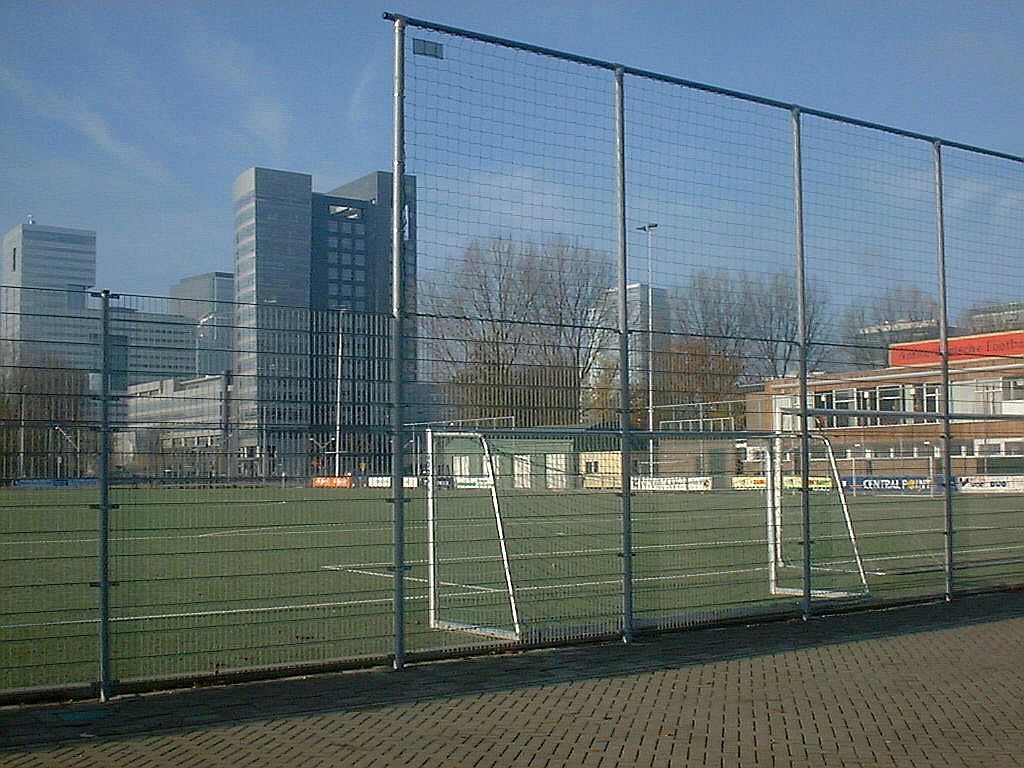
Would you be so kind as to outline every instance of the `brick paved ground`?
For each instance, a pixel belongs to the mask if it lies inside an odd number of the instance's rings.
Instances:
[[[816,620],[649,636],[629,647],[613,644],[413,666],[400,673],[378,670],[120,698],[105,706],[92,703],[0,709],[0,765],[5,766],[435,766],[833,766],[1024,766],[1024,593],[1007,593],[933,605]]]

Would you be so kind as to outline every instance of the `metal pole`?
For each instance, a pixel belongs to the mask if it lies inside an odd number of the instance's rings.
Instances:
[[[110,480],[109,473],[110,451],[110,386],[111,372],[110,327],[110,300],[112,295],[108,289],[100,292],[101,304],[101,384],[100,401],[99,512],[99,619],[100,629],[99,646],[100,666],[99,697],[101,702],[106,702],[111,696],[110,648],[109,571],[109,515],[111,508],[109,496]]]
[[[803,617],[806,621],[812,613],[811,598],[812,594],[811,575],[811,537],[809,467],[809,429],[807,408],[808,386],[806,295],[802,177],[801,112],[795,107],[791,110],[792,122],[795,242],[796,248],[797,314],[797,328],[799,351],[799,390],[801,478],[801,505],[803,536]]]
[[[394,24],[393,151],[392,206],[392,278],[391,357],[391,446],[394,556],[394,669],[402,669],[405,659],[404,614],[404,511],[403,458],[404,446],[402,426],[403,412],[403,315],[404,309],[403,260],[405,156],[404,113],[404,58],[405,20],[397,19]]]
[[[658,223],[649,223],[636,229],[646,232],[647,236],[647,342],[647,399],[648,415],[647,424],[649,432],[654,432],[654,405],[653,401],[654,389],[654,368],[653,364],[654,344],[653,319],[653,279],[652,240],[653,230],[658,227]],[[648,453],[649,475],[653,477],[654,473],[654,438],[652,434],[648,440]]]
[[[943,444],[942,470],[944,478],[945,598],[951,600],[954,588],[953,510],[952,435],[949,364],[947,287],[946,276],[942,160],[941,152],[942,141],[935,141],[933,145],[936,209],[937,265],[939,289],[939,318],[941,369]]]
[[[629,371],[629,330],[627,282],[624,103],[623,68],[615,69],[615,122],[616,144],[618,265],[618,310],[620,397],[620,454],[621,460],[620,475],[622,498],[623,617],[622,639],[625,644],[631,642],[633,635],[633,582],[631,500],[632,492],[631,425]]]

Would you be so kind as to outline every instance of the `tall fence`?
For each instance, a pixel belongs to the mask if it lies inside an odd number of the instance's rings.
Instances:
[[[38,690],[96,689],[101,697],[143,686],[428,657],[617,636],[628,640],[639,631],[938,598],[1020,583],[1024,574],[1024,181],[1022,158],[403,17],[390,17],[395,31],[395,123],[390,232],[378,237],[367,294],[391,295],[390,312],[187,299],[3,285],[0,471],[3,481],[0,686],[8,700]]]

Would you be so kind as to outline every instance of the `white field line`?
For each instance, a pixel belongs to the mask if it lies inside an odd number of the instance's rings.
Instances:
[[[634,583],[643,582],[665,581],[695,579],[710,576],[730,575],[762,572],[767,570],[766,566],[708,571],[697,573],[677,574],[646,577],[634,577]],[[579,587],[616,585],[621,585],[621,578],[594,581],[581,581],[542,585],[516,586],[516,592],[555,590]],[[347,569],[340,566],[322,566],[322,568],[332,570],[344,570],[389,579],[394,579],[394,574],[389,572],[375,572]],[[476,590],[504,594],[504,590],[447,582],[439,582],[443,585]],[[406,577],[406,579],[426,583],[427,579]],[[466,596],[463,594],[446,595],[447,597]]]
[[[270,536],[291,536],[352,531],[359,534],[392,533],[393,526],[360,527],[349,523],[327,523],[314,528],[297,525],[262,526],[168,535],[111,536],[110,543],[196,539],[218,537]],[[553,527],[559,529],[548,535],[560,537],[591,533],[617,535],[620,531],[608,528],[598,520],[590,521],[576,517],[546,517],[505,520],[506,527],[525,526],[535,530]],[[98,537],[79,538],[7,540],[2,542],[6,546],[19,546],[99,543]],[[859,533],[862,538],[904,535],[941,534],[945,530],[940,528],[887,530]],[[762,543],[763,539],[699,542],[682,546],[718,546]],[[463,531],[478,527],[492,529],[494,520],[462,523],[453,526]],[[986,525],[959,526],[958,531],[1004,530],[1001,526]],[[663,519],[671,521],[678,519],[678,514],[656,513],[642,516],[645,521]],[[425,528],[426,523],[410,523],[407,528],[414,530]],[[675,545],[663,545],[668,550]]]
[[[389,597],[382,598],[284,605],[263,607],[155,614],[118,617],[111,617],[111,622],[144,621],[210,617],[331,608],[340,608],[373,605],[392,605],[393,599]],[[716,576],[761,573],[767,571],[767,566],[752,567],[646,577],[634,577],[634,583],[666,581],[683,581]],[[594,586],[621,585],[621,578],[604,580],[523,586],[517,587],[518,592],[552,591]],[[35,628],[49,626],[94,625],[98,623],[98,619],[70,620],[23,623],[0,625],[0,629]],[[467,597],[485,591],[501,592],[502,590],[447,583],[446,586],[475,590],[470,592],[452,594],[448,597]],[[1024,546],[1014,546],[964,549],[971,554],[1020,549]],[[935,553],[921,553],[912,555],[875,557],[872,561],[919,557],[935,557]],[[394,574],[377,571],[364,571],[364,574],[380,578],[393,579]],[[425,600],[428,595],[407,595],[405,600]],[[328,570],[351,570],[348,566],[323,566]],[[407,580],[423,582],[422,578],[406,577]],[[889,575],[885,572],[871,572],[875,575]]]
[[[185,540],[224,536],[274,535],[279,536],[290,536],[312,534],[344,532],[367,533],[392,533],[393,527],[359,528],[346,523],[340,523],[314,528],[299,526],[269,526],[250,528],[229,529],[199,533],[167,535],[156,535],[121,537],[114,536],[109,539],[110,543],[145,541],[172,540]],[[98,537],[90,538],[3,541],[4,545],[78,544],[85,543],[98,543]],[[413,524],[410,528],[425,528],[425,524]]]
[[[394,579],[394,574],[386,571],[374,571],[360,568],[346,567],[342,565],[323,565],[320,570],[347,572],[362,575]],[[442,581],[438,583],[442,586],[447,586],[483,592],[496,593],[501,593],[503,590],[487,587]],[[410,581],[422,583],[428,583],[428,579],[410,576],[406,576],[404,581]]]
[[[280,612],[295,610],[361,606],[368,605],[389,605],[394,601],[390,598],[369,599],[282,605],[261,607],[155,614],[131,616],[110,617],[111,622],[141,621],[207,617]],[[98,619],[82,619],[79,620],[54,621],[0,625],[0,629],[54,626],[98,624]],[[409,600],[425,600],[426,596],[412,595],[405,598]]]

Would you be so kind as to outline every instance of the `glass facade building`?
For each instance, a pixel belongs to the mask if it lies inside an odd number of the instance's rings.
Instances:
[[[346,455],[346,463],[359,466],[380,461],[385,452],[387,361],[390,347],[381,340],[391,308],[391,173],[375,172],[324,194],[313,192],[310,174],[251,167],[235,181],[235,350],[233,363],[235,399],[240,424],[240,472],[258,476],[303,474],[325,464],[321,454]],[[415,309],[416,240],[415,233],[415,181],[406,180],[406,308]],[[416,359],[410,332],[406,359]],[[346,365],[360,355],[368,365]],[[372,386],[366,387],[365,371],[373,371]],[[340,437],[339,433],[364,435],[356,440]],[[330,317],[340,313],[354,316],[342,321]],[[340,380],[352,370],[352,381]]]

